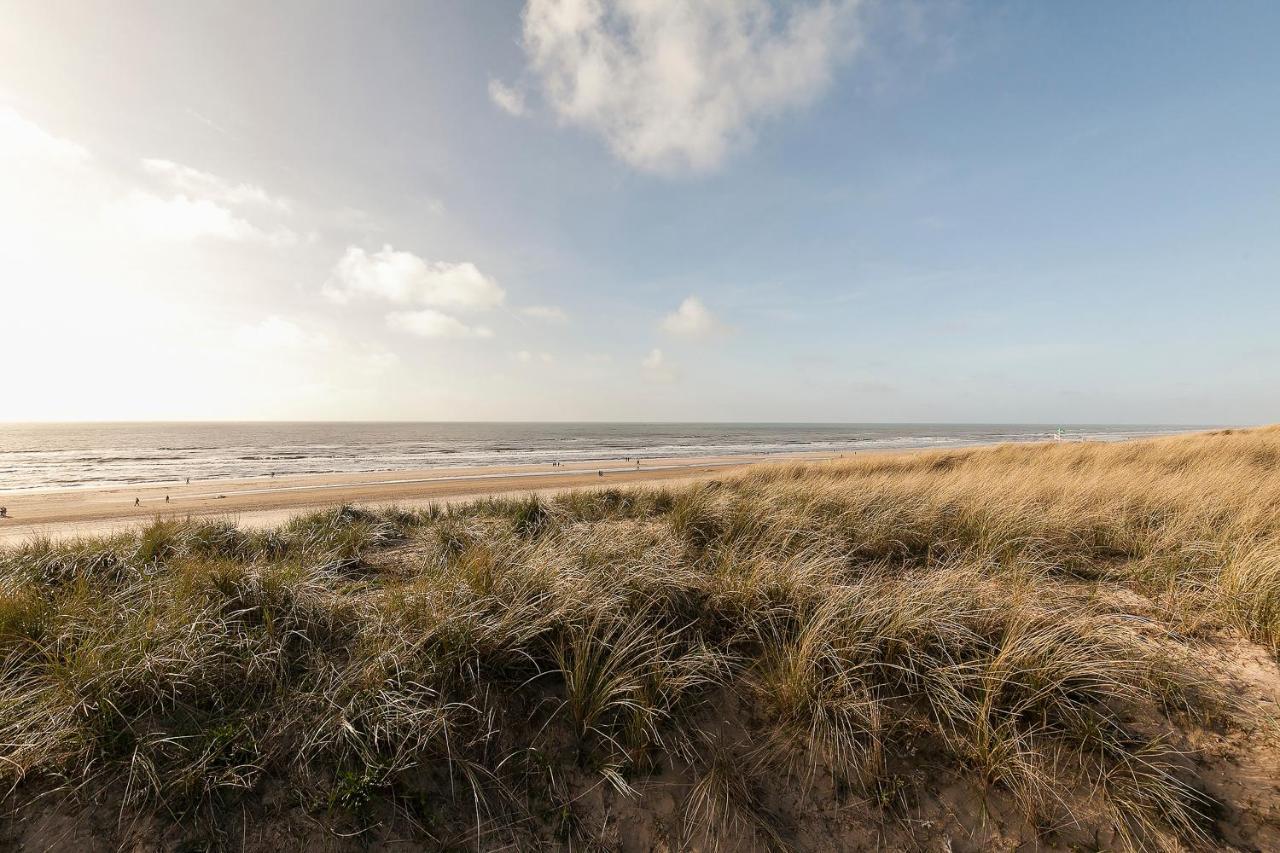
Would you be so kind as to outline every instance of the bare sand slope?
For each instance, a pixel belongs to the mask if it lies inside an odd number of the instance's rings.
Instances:
[[[621,459],[568,464],[421,469],[362,473],[315,474],[96,488],[40,491],[0,491],[0,505],[7,507],[10,518],[0,519],[0,545],[15,544],[39,535],[57,539],[111,533],[155,518],[228,516],[249,527],[271,526],[306,510],[338,504],[399,504],[407,507],[479,496],[634,483],[688,480],[762,462],[830,458],[829,454],[717,456],[644,460],[640,465]]]

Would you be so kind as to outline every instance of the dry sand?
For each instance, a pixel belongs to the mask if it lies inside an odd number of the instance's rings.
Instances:
[[[832,458],[830,454],[718,456],[642,460],[640,467],[623,459],[564,464],[423,469],[359,473],[314,474],[120,486],[99,488],[52,490],[0,490],[0,505],[7,506],[10,518],[0,519],[0,546],[16,544],[38,535],[58,539],[114,533],[157,518],[228,517],[247,527],[272,526],[304,511],[339,504],[416,506],[487,495],[549,491],[640,482],[667,482],[705,477],[747,465],[800,459]]]

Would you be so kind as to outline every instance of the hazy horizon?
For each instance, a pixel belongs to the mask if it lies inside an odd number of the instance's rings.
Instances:
[[[1243,428],[1265,425],[1264,422],[1223,424],[1184,422],[1028,421],[832,421],[810,420],[777,421],[743,420],[671,420],[517,419],[486,420],[446,419],[427,420],[421,419],[175,419],[102,420],[81,419],[77,420],[18,420],[0,421],[6,425],[40,426],[137,425],[254,424],[274,425],[295,424],[366,424],[494,424],[531,425],[544,424],[567,425],[775,425],[848,426],[1043,426],[1172,426],[1211,429],[1229,426]]]
[[[707,0],[676,4],[566,0],[376,3],[58,4],[0,1],[0,422],[338,422],[992,424],[1252,424],[1279,421],[1280,113],[1270,107],[1280,82],[1280,5],[1137,2],[1111,6],[1041,3]]]

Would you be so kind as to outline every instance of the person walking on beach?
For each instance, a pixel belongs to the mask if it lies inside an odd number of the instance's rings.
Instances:
[[[140,506],[140,498],[135,497],[135,501],[134,506],[136,507]]]
[[[190,483],[190,477],[188,476],[185,481],[188,486]]]
[[[170,497],[167,493],[165,497],[165,502],[168,503],[170,502]]]
[[[3,506],[0,506],[0,518],[7,518],[8,516],[7,507]]]

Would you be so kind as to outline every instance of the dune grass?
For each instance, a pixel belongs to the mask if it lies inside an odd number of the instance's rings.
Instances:
[[[29,808],[92,809],[95,803],[185,832],[200,845],[236,847],[230,824],[280,798],[339,838],[413,838],[440,848],[607,846],[586,801],[604,790],[619,803],[643,802],[657,790],[675,802],[654,828],[672,849],[780,849],[805,846],[797,812],[858,804],[858,813],[901,825],[929,792],[918,771],[970,787],[1040,838],[1113,837],[1115,847],[1176,849],[1213,843],[1220,805],[1197,779],[1194,758],[1175,736],[1182,721],[1231,715],[1231,701],[1195,653],[1197,639],[1228,630],[1280,651],[1280,428],[1114,444],[1035,445],[758,467],[738,476],[667,490],[598,490],[419,511],[332,509],[263,533],[207,522],[158,522],[135,535],[66,544],[38,542],[0,554],[0,792],[18,820]]]

